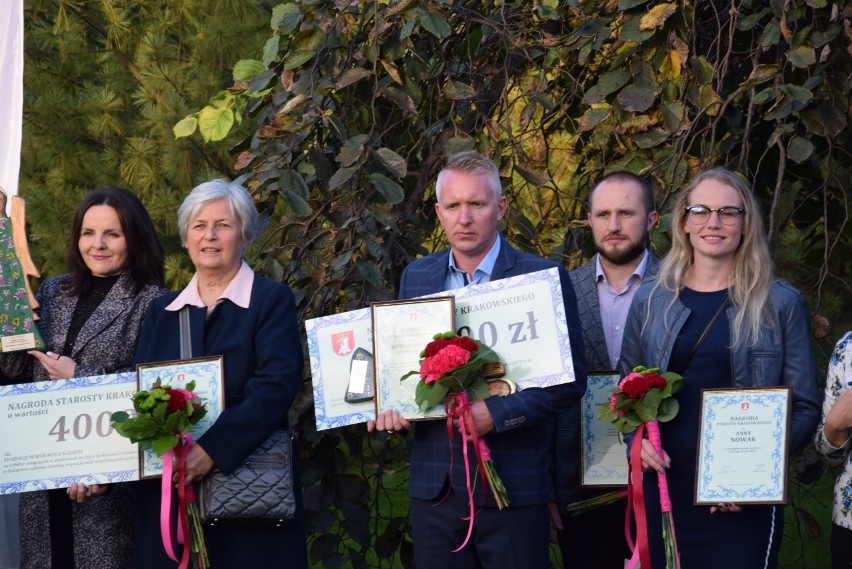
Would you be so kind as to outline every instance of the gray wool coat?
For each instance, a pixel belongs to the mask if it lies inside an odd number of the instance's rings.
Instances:
[[[136,291],[128,274],[123,274],[80,330],[69,355],[76,363],[75,376],[80,377],[112,373],[131,369],[138,337],[145,312],[150,301],[164,293],[162,287],[147,285]],[[119,569],[130,566],[132,527],[132,484],[112,484],[106,494],[90,498],[83,504],[72,504],[75,564],[77,569]],[[46,491],[21,494],[21,568],[26,569],[49,569],[51,565],[49,543],[50,531]],[[63,275],[43,282],[36,296],[40,305],[38,326],[48,350],[58,353],[62,352],[78,298],[66,296],[61,289],[68,277]],[[7,380],[17,383],[49,380],[47,372],[34,358],[23,353],[0,356],[0,367]]]

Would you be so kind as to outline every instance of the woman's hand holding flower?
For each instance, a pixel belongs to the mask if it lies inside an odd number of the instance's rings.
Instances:
[[[656,471],[662,473],[665,468],[671,467],[671,461],[669,456],[664,449],[662,458],[655,450],[651,441],[643,438],[641,452],[641,467],[644,472]]]
[[[214,466],[214,461],[204,449],[196,442],[191,447],[187,455],[186,462],[186,483],[188,484],[199,481],[205,477]]]

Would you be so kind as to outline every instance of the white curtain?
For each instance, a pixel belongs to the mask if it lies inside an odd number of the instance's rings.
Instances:
[[[20,162],[22,123],[23,91],[23,0],[0,0],[0,83],[2,90],[0,109],[0,185],[9,196],[17,193]]]
[[[0,185],[9,197],[17,193],[20,161],[22,126],[23,89],[23,0],[0,0],[0,85],[2,90],[0,108]],[[18,569],[20,565],[19,530],[18,525],[18,494],[0,496],[0,569]],[[11,201],[7,200],[7,212]]]

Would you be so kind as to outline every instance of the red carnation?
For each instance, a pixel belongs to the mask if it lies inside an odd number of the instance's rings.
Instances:
[[[449,340],[449,344],[457,346],[466,350],[469,352],[474,352],[479,350],[478,346],[474,340],[469,337],[465,336],[457,336],[453,337]]]
[[[427,358],[435,355],[442,349],[450,344],[450,341],[444,338],[439,338],[434,340],[427,345],[424,351]]]
[[[182,410],[186,411],[187,407],[187,402],[195,399],[195,395],[187,390],[181,389],[169,389],[168,392],[169,397],[168,404],[168,410],[170,414]]]
[[[467,363],[470,358],[470,352],[457,346],[450,344],[431,357],[427,357],[422,363],[420,367],[420,374],[426,384],[432,383],[436,381],[445,373],[455,369]]]
[[[619,387],[625,394],[628,398],[637,400],[642,398],[652,389],[657,388],[661,390],[667,385],[666,379],[656,373],[648,373],[644,374],[635,372],[627,375],[619,384]]]

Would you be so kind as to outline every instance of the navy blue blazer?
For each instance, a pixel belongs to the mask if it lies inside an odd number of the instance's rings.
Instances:
[[[495,430],[486,436],[495,466],[507,490],[510,506],[526,506],[548,502],[551,493],[548,475],[549,465],[547,438],[547,423],[560,413],[577,404],[586,388],[586,366],[576,298],[567,273],[562,267],[553,262],[513,249],[504,239],[491,276],[492,280],[558,267],[576,378],[575,382],[547,388],[528,388],[507,397],[494,396],[485,401],[492,416]],[[466,496],[463,457],[460,435],[456,431],[452,445],[452,465],[445,421],[427,421],[416,424],[411,457],[409,492],[412,497],[427,500],[436,499],[449,475],[456,495]],[[448,270],[449,250],[445,250],[412,262],[403,273],[400,289],[400,298],[411,298],[443,291]],[[477,505],[494,506],[493,498],[477,489],[474,495]],[[476,464],[471,452],[470,465],[472,473]]]
[[[286,425],[288,411],[298,390],[302,377],[303,356],[298,331],[293,293],[287,286],[255,275],[249,307],[244,309],[227,300],[221,303],[206,320],[206,308],[190,307],[192,351],[194,357],[220,355],[224,357],[224,377],[225,411],[198,441],[223,472],[229,473],[275,430]],[[164,361],[180,359],[178,312],[164,310],[179,293],[169,293],[152,302],[146,315],[136,354],[136,363]]]
[[[190,307],[192,355],[196,357],[223,355],[225,410],[198,442],[224,473],[230,473],[274,430],[287,426],[287,415],[302,380],[303,356],[296,318],[294,295],[288,286],[255,275],[248,309],[242,308],[228,300],[222,301],[207,319],[206,308]],[[297,518],[280,528],[240,528],[206,527],[205,534],[212,567],[272,567],[286,559],[291,567],[307,567],[304,522],[301,509],[298,460],[293,465],[297,491]],[[176,565],[163,554],[159,529],[159,480],[143,480],[140,484],[134,541],[134,567],[138,569],[173,569]],[[137,364],[180,359],[179,312],[164,310],[178,294],[170,293],[151,303],[145,318],[136,353]]]

